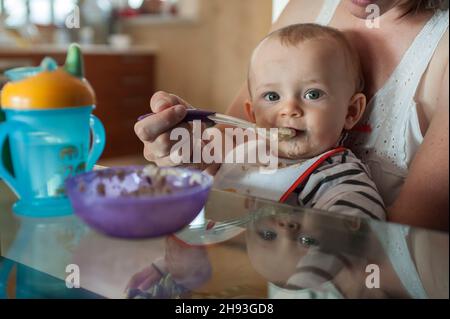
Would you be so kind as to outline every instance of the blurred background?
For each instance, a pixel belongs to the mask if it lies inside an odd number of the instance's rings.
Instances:
[[[107,131],[107,145],[100,164],[107,165],[143,163],[142,145],[134,135],[133,127],[137,117],[149,111],[149,99],[156,90],[165,90],[180,95],[197,107],[224,112],[246,77],[247,65],[252,49],[268,31],[272,20],[285,4],[285,0],[85,0],[0,0],[0,72],[13,67],[39,64],[43,56],[52,56],[62,65],[69,42],[77,42],[82,45],[85,61],[86,76],[97,93],[97,107],[94,113],[102,119]],[[0,87],[6,80],[0,77]]]

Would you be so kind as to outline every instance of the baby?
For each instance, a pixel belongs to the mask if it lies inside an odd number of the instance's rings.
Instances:
[[[281,202],[356,216],[385,219],[385,208],[374,183],[370,180],[368,168],[349,150],[341,146],[347,131],[355,127],[364,112],[366,101],[365,96],[361,93],[363,86],[358,57],[342,33],[332,28],[311,24],[299,24],[289,26],[271,33],[256,48],[251,59],[248,78],[250,101],[246,102],[245,108],[249,118],[260,128],[287,128],[296,133],[288,139],[280,139],[278,145],[279,168],[273,174],[262,174],[258,164],[230,164],[226,161],[217,172],[214,187]],[[242,148],[250,146],[240,145],[237,149]]]
[[[256,48],[251,59],[248,78],[250,100],[244,105],[248,116],[258,127],[290,129],[293,133],[288,139],[280,139],[278,145],[279,168],[270,174],[262,174],[260,164],[229,164],[225,160],[216,175],[214,187],[309,208],[313,208],[360,218],[385,219],[385,207],[375,185],[370,177],[368,168],[349,150],[342,146],[347,131],[355,128],[365,109],[366,99],[362,93],[363,85],[358,57],[343,34],[333,28],[312,24],[299,24],[289,26],[271,33]],[[321,287],[343,269],[342,259],[319,246],[306,250],[300,259],[293,263],[294,268],[301,269],[285,283],[298,289]],[[247,152],[255,145],[254,140],[237,146],[235,151]],[[300,233],[303,225],[298,224]]]

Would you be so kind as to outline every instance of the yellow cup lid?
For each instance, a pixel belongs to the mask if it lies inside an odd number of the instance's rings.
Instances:
[[[26,68],[11,70],[11,74],[27,74],[6,84],[2,90],[0,103],[3,109],[33,110],[31,109],[52,109],[87,106],[95,104],[95,93],[90,85],[83,76],[83,67],[81,51],[78,45],[71,45],[69,48],[66,63],[63,67],[57,67],[55,62],[51,59],[44,59],[40,67],[26,69]]]

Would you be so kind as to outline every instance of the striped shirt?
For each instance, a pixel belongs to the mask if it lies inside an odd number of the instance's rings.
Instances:
[[[302,183],[290,196],[288,203],[305,207],[328,211],[346,215],[365,217],[380,220],[386,220],[385,207],[382,199],[378,192],[375,183],[371,180],[368,168],[349,150],[345,150],[344,152],[336,154],[329,158],[318,167],[309,177],[306,183]]]
[[[308,178],[295,189],[284,202],[292,205],[329,211],[347,215],[383,220],[386,218],[383,201],[370,177],[369,169],[349,150],[345,150],[335,154],[328,158],[311,173]],[[232,164],[224,163],[216,174],[214,187],[220,189],[271,200],[279,201],[286,192],[302,174],[323,156],[322,154],[311,159],[300,161],[295,161],[279,159],[280,168],[270,174],[262,174],[261,165],[253,164]]]

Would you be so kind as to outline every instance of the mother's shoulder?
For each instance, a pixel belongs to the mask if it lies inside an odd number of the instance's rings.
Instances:
[[[447,30],[441,39],[438,46],[435,51],[427,69],[422,78],[416,94],[416,102],[420,105],[423,110],[423,114],[426,118],[426,122],[430,121],[437,106],[437,100],[444,93],[443,90],[449,90],[448,86],[443,88],[442,84],[446,76],[448,77],[449,51],[448,40],[449,42],[449,32]]]
[[[430,66],[434,66],[431,64],[436,64],[436,66],[444,67],[448,64],[449,56],[449,45],[448,47],[449,39],[449,30],[447,29],[440,41],[437,48],[431,61]],[[445,67],[440,70],[445,71]]]

